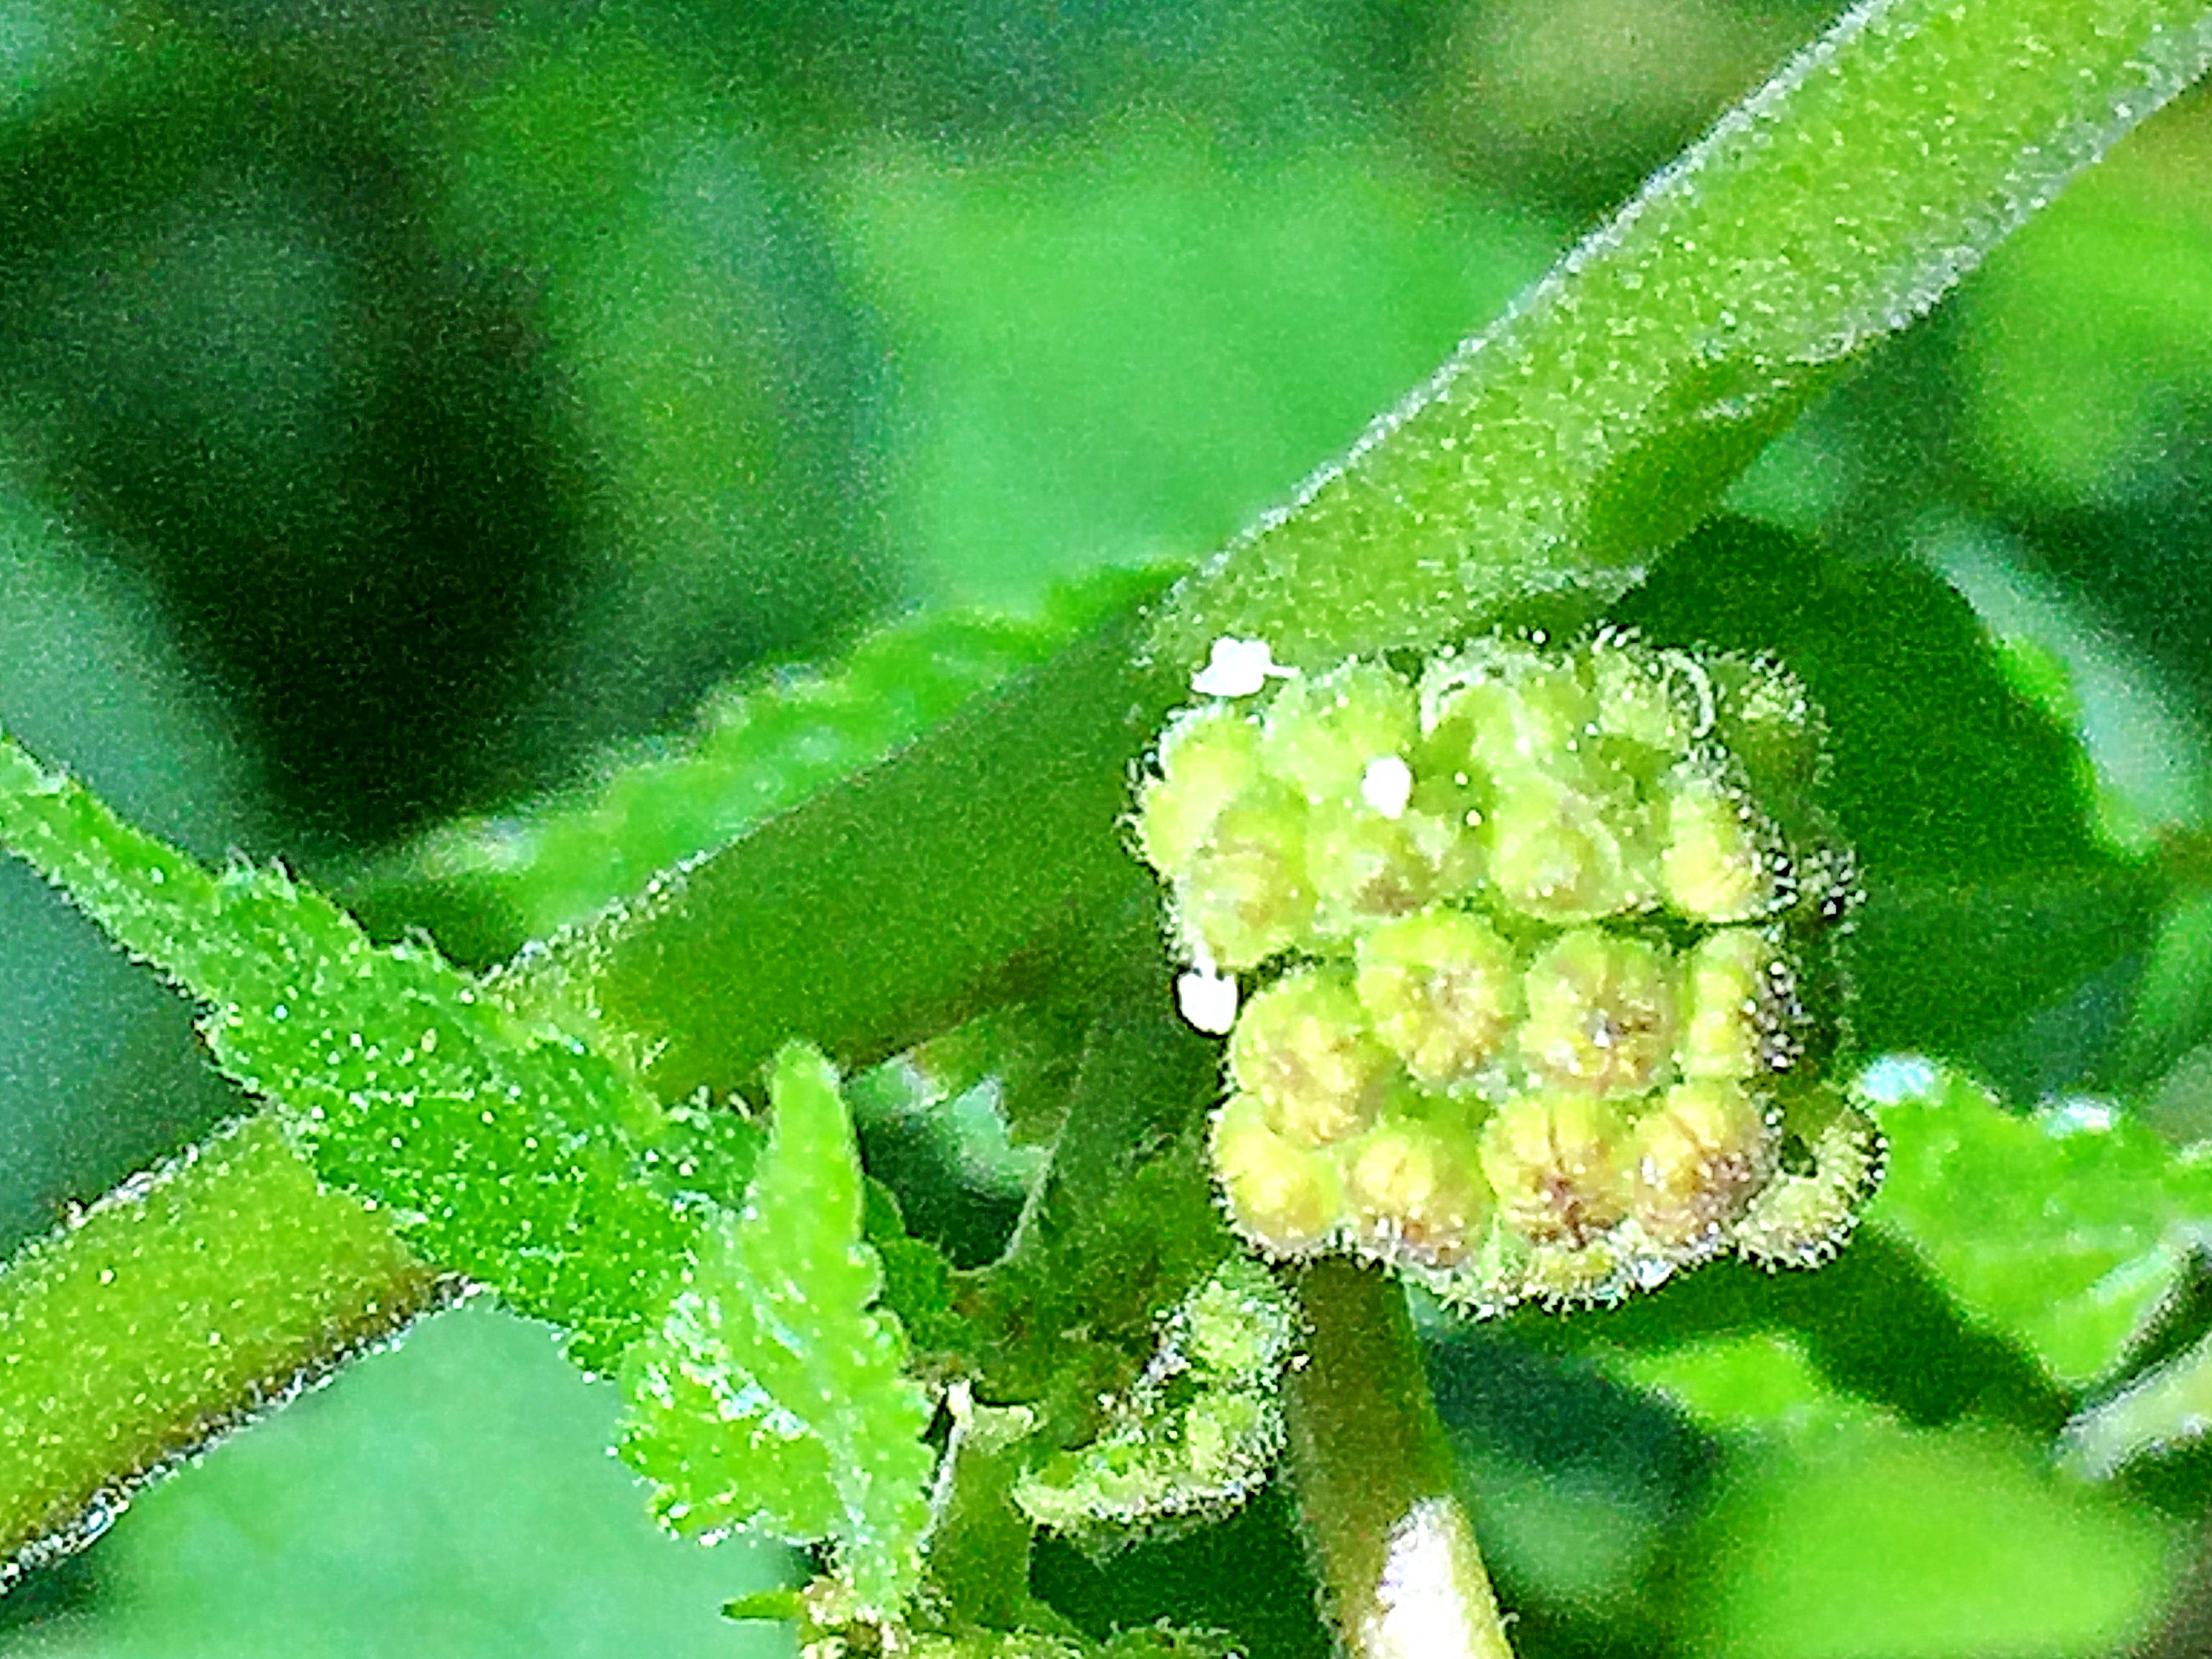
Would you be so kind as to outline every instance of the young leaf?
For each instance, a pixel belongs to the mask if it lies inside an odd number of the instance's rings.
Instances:
[[[1867,1219],[1907,1239],[1933,1266],[1966,1311],[2029,1349],[2061,1383],[2081,1387],[2107,1375],[2185,1273],[2212,1205],[2212,1167],[2174,1155],[2152,1132],[2104,1105],[2063,1103],[2027,1117],[2007,1113],[1992,1097],[1956,1074],[1930,1070],[1904,1073],[1897,1097],[1876,1113],[1891,1147],[1888,1175]]]
[[[778,1059],[772,1083],[773,1125],[742,1210],[718,1213],[706,1228],[660,1328],[631,1355],[623,1375],[630,1410],[620,1450],[659,1487],[655,1507],[669,1524],[692,1533],[757,1522],[793,1541],[836,1540],[843,1571],[866,1608],[893,1614],[918,1582],[933,1455],[921,1438],[932,1413],[922,1391],[902,1375],[905,1346],[894,1318],[872,1310],[882,1280],[875,1253],[860,1241],[865,1194],[849,1120],[833,1071],[816,1052],[792,1045]]]
[[[611,1364],[657,1307],[695,1224],[633,1174],[634,1142],[659,1134],[661,1114],[632,1081],[574,1038],[528,1027],[420,942],[380,949],[339,909],[275,870],[239,866],[214,875],[174,849],[125,825],[77,782],[40,768],[11,740],[0,737],[0,840],[54,882],[127,951],[156,966],[208,1007],[200,1026],[219,1065],[245,1087],[276,1103],[288,1135],[310,1154],[319,1176],[389,1211],[404,1237],[429,1260],[490,1285],[520,1310],[568,1326],[577,1363],[591,1369]]]

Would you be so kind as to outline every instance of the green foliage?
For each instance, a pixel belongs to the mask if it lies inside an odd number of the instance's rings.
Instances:
[[[693,1224],[633,1176],[634,1137],[653,1139],[659,1112],[614,1066],[572,1038],[523,1024],[421,942],[376,948],[343,912],[276,870],[234,866],[213,875],[174,849],[125,826],[72,779],[40,769],[13,741],[0,737],[0,839],[64,889],[125,949],[155,965],[209,1008],[201,1024],[216,1060],[245,1087],[278,1103],[288,1135],[308,1152],[323,1179],[378,1204],[428,1259],[493,1285],[516,1308],[568,1326],[580,1364],[609,1365],[656,1309]]]
[[[883,1285],[878,1261],[861,1240],[864,1188],[837,1079],[817,1054],[793,1046],[779,1057],[771,1085],[773,1126],[741,1210],[713,1215],[658,1331],[635,1349],[623,1369],[630,1413],[620,1442],[623,1455],[657,1484],[656,1508],[669,1523],[691,1533],[757,1522],[793,1541],[836,1540],[840,1569],[866,1611],[895,1613],[918,1582],[933,1453],[921,1440],[931,1413],[922,1392],[902,1376],[905,1347],[895,1320],[870,1310]]]
[[[1880,0],[1854,11],[1375,430],[1342,468],[1163,598],[1163,577],[1123,578],[1027,623],[926,613],[819,674],[756,673],[713,702],[694,734],[507,816],[479,813],[404,844],[356,880],[369,930],[271,866],[210,871],[0,742],[0,836],[202,1006],[209,1048],[270,1115],[31,1252],[0,1282],[0,1516],[25,1536],[130,1480],[461,1274],[566,1328],[572,1354],[624,1376],[623,1448],[678,1528],[827,1545],[835,1573],[734,1611],[794,1620],[819,1652],[1095,1659],[1289,1650],[1319,1628],[1215,1638],[1145,1627],[1161,1611],[1201,1623],[1282,1499],[1212,1519],[1261,1479],[1279,1443],[1310,1554],[1284,1545],[1263,1592],[1356,1649],[1504,1650],[1459,1486],[1509,1466],[1452,1462],[1397,1288],[1340,1261],[1297,1274],[1294,1318],[1238,1255],[1207,1176],[1220,1051],[1176,1019],[1129,789],[1164,714],[1223,635],[1308,667],[1523,626],[1567,635],[1605,605],[1654,650],[1778,657],[1825,708],[1826,773],[1785,736],[1765,761],[1814,777],[1863,860],[1856,1024],[1807,1040],[1821,1061],[1889,1048],[1942,1057],[1923,1088],[1874,1073],[1892,1184],[1872,1225],[1820,1275],[1719,1265],[1623,1313],[1489,1327],[1534,1498],[1510,1522],[1475,1504],[1530,1651],[2086,1653],[2130,1638],[2172,1554],[2163,1510],[2200,1522],[2203,1500],[2179,1465],[2100,1489],[2096,1477],[2191,1436],[2211,1374],[2193,1254],[2211,1193],[2129,1112],[2177,1137],[2207,1116],[2198,849],[2186,789],[2160,815],[2117,811],[2081,653],[2001,640],[1997,590],[1940,538],[1795,539],[1737,520],[1691,533],[1751,456],[2212,53],[2212,26],[2185,0]],[[573,539],[536,605],[526,672],[491,631],[434,635],[450,751],[526,751],[546,770],[602,732],[660,720],[732,663],[858,623],[902,579],[908,592],[1027,595],[1042,567],[1171,552],[1222,531],[1460,322],[1436,248],[1483,266],[1478,290],[1522,255],[1525,225],[1449,193],[1367,136],[1327,164],[1289,166],[1146,122],[1133,161],[1055,140],[1032,167],[873,132],[843,148],[780,124],[758,67],[797,64],[852,23],[839,9],[751,8],[712,42],[673,18],[489,23],[417,58],[348,12],[302,51],[278,22],[133,14],[98,50],[27,46],[12,60],[34,119],[0,132],[24,178],[0,190],[36,293],[3,294],[41,488],[161,549],[180,616],[215,591],[263,629],[198,647],[207,662],[295,651],[320,671],[373,575],[406,626],[368,635],[318,695],[341,702],[395,641],[451,622],[486,516],[528,546]],[[2146,335],[2139,318],[2083,320],[1966,399],[2000,440],[1963,471],[2005,500],[2106,501],[2154,469],[2140,377],[2103,362]],[[1741,921],[1724,881],[1582,902],[1541,868],[1554,826],[1486,830],[1540,877],[1492,916],[1578,1083],[1614,1063],[1594,988]],[[463,442],[421,446],[477,490],[394,532],[412,462],[355,494],[317,482],[345,471],[398,379],[392,344],[501,319]],[[1453,1071],[1404,994],[1413,969],[1494,959],[1507,945],[1464,929],[1340,952],[1349,996],[1427,1082]],[[1988,319],[2038,313],[2053,295],[2130,287],[2184,315],[2185,264],[2044,252],[1992,285],[1960,341],[1989,358]],[[1727,1163],[1741,1135],[1778,1186],[1820,1175],[1840,1097],[1675,1120],[1676,1152]],[[1342,941],[1372,846],[1260,802],[1243,851],[1318,858],[1311,915]],[[1485,1179],[1549,1203],[1578,1153],[1575,1114],[1550,1110],[1496,1139]],[[1260,738],[1310,806],[1341,744],[1313,678]],[[1717,790],[1668,796],[1680,865],[1753,868]],[[1614,1452],[1591,1401],[1680,1455],[1616,1506],[1624,1486],[1575,1486]],[[1387,7],[1396,64],[1453,62],[1492,14],[1428,21]],[[379,179],[387,232],[340,275],[319,191],[350,202]],[[1698,955],[1693,1000],[1782,999],[1745,947]],[[2133,251],[2186,242],[2156,191],[2087,219]],[[171,526],[241,495],[252,552],[226,565]],[[2011,1112],[1960,1079],[1978,1067],[2021,1103],[2116,1082],[2130,1097]],[[1703,1024],[1690,1067],[1734,1067],[1771,1035]],[[1232,258],[1189,261],[1190,225],[1242,202]],[[1078,1560],[1041,1519],[1087,1543],[1177,1522],[1108,1560]],[[880,482],[908,568],[894,577],[868,525]],[[313,775],[351,781],[366,742],[327,744]],[[878,344],[892,466],[871,473]],[[1051,351],[1007,343],[1036,307],[1064,336]],[[850,1070],[898,1056],[853,1092],[856,1137],[827,1054]],[[1663,1184],[1665,1149],[1641,1143],[1615,1173]],[[775,1058],[766,1133],[738,1098]],[[834,264],[881,315],[824,302]],[[1603,27],[1609,0],[1565,3],[1559,27]],[[2076,374],[2094,392],[2082,423],[2052,389]],[[1326,994],[1280,1047],[1304,1065]],[[1390,320],[1324,329],[1388,294]],[[425,784],[411,824],[465,787]],[[189,184],[183,228],[149,216]],[[475,966],[519,956],[478,981],[415,933]]]
[[[1895,0],[1858,9],[1722,123],[1382,426],[1342,469],[1311,483],[1295,512],[1266,524],[1191,584],[1162,619],[1160,648],[1193,659],[1218,634],[1264,636],[1285,660],[1311,665],[1385,645],[1443,643],[1516,594],[1577,582],[1616,595],[1644,560],[1696,526],[1736,476],[1855,354],[1916,319],[2070,176],[2196,76],[2211,50],[2195,7],[2118,0],[2007,0],[1960,10],[1945,0]]]
[[[787,1582],[794,1565],[779,1546],[734,1539],[710,1551],[672,1536],[650,1520],[635,1477],[605,1453],[621,1409],[614,1383],[587,1382],[562,1359],[543,1328],[476,1301],[417,1324],[397,1346],[362,1354],[331,1381],[213,1449],[185,1475],[145,1491],[98,1550],[71,1565],[100,1599],[94,1617],[64,1615],[9,1633],[0,1644],[52,1659],[171,1659],[192,1652],[233,1659],[286,1659],[302,1651],[374,1654],[398,1644],[448,1659],[510,1659],[520,1645],[547,1659],[590,1659],[635,1643],[683,1659],[791,1659],[785,1632],[732,1629],[719,1614],[720,1601],[749,1587]]]
[[[1878,1424],[1846,1427],[1740,1461],[1683,1550],[1698,1565],[1683,1592],[1689,1651],[1783,1659],[1875,1659],[1875,1656],[1961,1656],[2002,1652],[2089,1655],[2115,1651],[2138,1634],[2144,1608],[2169,1563],[2170,1537],[2156,1522],[2054,1480],[2036,1446],[1985,1432],[1917,1432]]]
[[[2007,1112],[1990,1095],[1954,1073],[1939,1072],[1912,1079],[1916,1086],[1876,1114],[1891,1144],[1888,1175],[1870,1217],[1919,1249],[1967,1312],[2028,1350],[2062,1384],[2081,1389],[2106,1377],[2191,1272],[2204,1217],[2212,1211],[2212,1168],[2178,1155],[2154,1133],[2101,1101],[2059,1102],[2028,1116]]]
[[[902,748],[1012,673],[1037,663],[1158,581],[1144,575],[1109,571],[1055,592],[1036,617],[1023,619],[983,612],[927,612],[874,631],[830,671],[780,670],[726,685],[699,712],[692,734],[673,751],[624,758],[589,787],[516,814],[447,823],[358,878],[349,895],[369,927],[384,933],[424,926],[460,959],[487,964],[641,891],[662,872],[708,852]]]

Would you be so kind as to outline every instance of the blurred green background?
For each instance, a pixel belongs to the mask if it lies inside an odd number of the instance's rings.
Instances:
[[[498,811],[671,738],[708,689],[754,665],[830,657],[881,619],[942,604],[1033,610],[1055,577],[1203,553],[1336,452],[1834,9],[1798,0],[214,0],[171,5],[0,0],[0,720],[143,822],[210,856],[278,854],[333,886],[441,819]],[[1735,507],[1854,559],[1923,561],[1964,591],[2094,767],[2112,845],[2137,851],[2200,831],[2211,805],[2212,100],[2190,96],[2137,134],[1908,338],[1863,366],[1739,487]],[[2051,1486],[2025,1442],[1843,1401],[1785,1341],[1735,1338],[1639,1370],[1560,1358],[1512,1333],[1438,1332],[1437,1371],[1526,1652],[1917,1656],[2094,1653],[2148,1616],[2204,1474],[2112,1492]],[[100,1546],[0,1599],[0,1652],[46,1656],[770,1654],[783,1638],[717,1619],[719,1602],[787,1569],[776,1552],[661,1540],[604,1443],[613,1404],[564,1370],[544,1334],[477,1304],[439,1318],[139,1500]],[[11,1246],[240,1107],[195,1060],[185,1012],[13,866],[0,872],[0,1233]],[[2089,896],[2067,915],[2064,980],[1960,1038],[2024,1103],[2112,1079],[2154,938],[2141,904]],[[1141,1549],[1108,1570],[1048,1548],[1038,1582],[1103,1622],[1209,1605],[1259,1616],[1234,1579],[1297,1570],[1279,1503],[1211,1537]],[[1299,1605],[1253,1626],[1256,1656],[1312,1652],[1317,1632]],[[2210,1064],[2160,1097],[2172,1121],[2203,1130]]]

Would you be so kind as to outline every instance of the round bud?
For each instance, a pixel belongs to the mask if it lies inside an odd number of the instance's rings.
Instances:
[[[1534,1299],[1548,1306],[1610,1298],[1618,1295],[1623,1282],[1624,1255],[1611,1239],[1599,1236],[1581,1243],[1546,1244],[1531,1250],[1520,1273],[1516,1292],[1519,1297]]]
[[[1720,694],[1721,724],[1729,750],[1741,761],[1762,793],[1785,793],[1801,799],[1814,788],[1820,771],[1822,751],[1822,726],[1800,680],[1771,661],[1723,659],[1712,665],[1711,678]]]
[[[1756,929],[1738,927],[1715,932],[1691,951],[1684,971],[1681,1029],[1674,1053],[1678,1067],[1685,1079],[1748,1081],[1787,1062],[1788,1050],[1783,1010],[1787,995],[1788,968],[1781,945]]]
[[[1589,665],[1599,732],[1676,759],[1685,757],[1697,732],[1701,710],[1694,696],[1695,683],[1686,689],[1677,684],[1677,676],[1701,675],[1703,671],[1680,653],[1650,652],[1613,640],[1601,640],[1591,650]]]
[[[1668,963],[1657,949],[1640,941],[1613,937],[1592,927],[1565,933],[1536,957],[1523,979],[1527,1018],[1519,1036],[1520,1054],[1534,1077],[1561,1090],[1600,1096],[1641,1093],[1656,1085],[1671,1056],[1675,1025],[1675,1000]]]
[[[1288,975],[1258,994],[1239,1018],[1230,1042],[1230,1067],[1237,1085],[1257,1097],[1272,1129],[1297,1145],[1319,1147],[1344,1139],[1370,1126],[1387,1096],[1396,1066],[1392,1055],[1368,1031],[1362,1010],[1346,975],[1310,968]]]
[[[1809,1154],[1809,1169],[1779,1172],[1751,1200],[1733,1233],[1737,1250],[1747,1259],[1769,1267],[1817,1265],[1833,1254],[1849,1234],[1865,1194],[1879,1176],[1884,1152],[1881,1137],[1872,1123],[1832,1091],[1824,1089],[1791,1103],[1784,1122],[1784,1132],[1797,1134]]]
[[[1770,1171],[1770,1136],[1764,1107],[1737,1084],[1730,1081],[1698,1081],[1674,1086],[1637,1126],[1631,1152],[1630,1210],[1651,1237],[1672,1248],[1684,1248],[1714,1239],[1724,1225],[1735,1220]]]
[[[1449,1127],[1399,1120],[1381,1125],[1350,1150],[1345,1188],[1362,1237],[1373,1243],[1398,1246],[1430,1266],[1449,1266],[1462,1258],[1475,1241],[1489,1206],[1489,1195],[1468,1138],[1454,1125]]]
[[[1304,940],[1312,924],[1315,898],[1305,869],[1305,805],[1296,797],[1279,788],[1255,790],[1235,800],[1218,814],[1207,837],[1188,860],[1175,891],[1179,927],[1193,955],[1225,970],[1248,969]]]
[[[1492,1063],[1504,1045],[1521,1012],[1522,978],[1510,948],[1492,927],[1474,916],[1454,910],[1430,910],[1382,924],[1364,937],[1358,946],[1357,994],[1378,1036],[1401,1057],[1415,1080],[1431,1087],[1445,1087],[1472,1079]]]
[[[1358,798],[1371,764],[1379,759],[1401,757],[1410,749],[1417,732],[1414,695],[1408,683],[1382,663],[1354,659],[1317,678],[1291,680],[1276,696],[1267,712],[1261,750],[1271,774],[1302,791],[1312,801]]]
[[[1425,726],[1432,732],[1447,732],[1477,769],[1494,773],[1553,769],[1576,754],[1595,732],[1597,704],[1571,659],[1547,658],[1524,647],[1498,644],[1438,661],[1424,685]]]
[[[1316,896],[1315,925],[1325,936],[1346,937],[1370,924],[1414,911],[1437,894],[1438,872],[1418,845],[1412,827],[1402,815],[1395,820],[1351,802],[1329,802],[1311,808],[1307,836],[1307,872]]]
[[[1781,902],[1780,857],[1769,850],[1777,839],[1758,811],[1742,796],[1700,770],[1683,769],[1671,775],[1665,791],[1666,842],[1660,866],[1667,902],[1677,911],[1691,920],[1714,922],[1741,921],[1765,915]]]
[[[1232,1221],[1245,1236],[1272,1253],[1293,1255],[1310,1253],[1327,1243],[1341,1220],[1345,1206],[1339,1176],[1328,1157],[1290,1145],[1268,1127],[1258,1100],[1249,1094],[1233,1095],[1214,1118],[1210,1139],[1212,1163],[1224,1189]]]
[[[1158,870],[1171,877],[1182,875],[1224,808],[1261,778],[1260,732],[1256,724],[1234,708],[1216,704],[1186,711],[1168,725],[1158,748],[1161,775],[1148,781],[1142,792],[1134,827],[1143,854]]]
[[[1500,900],[1528,915],[1557,923],[1585,921],[1647,908],[1658,900],[1659,888],[1651,814],[1621,779],[1601,768],[1577,764],[1571,779],[1534,772],[1504,778],[1486,827],[1489,854],[1488,872]]]
[[[1627,1209],[1621,1162],[1622,1124],[1618,1112],[1610,1103],[1585,1096],[1553,1093],[1522,1097],[1499,1108],[1486,1126],[1480,1143],[1480,1164],[1508,1224],[1532,1243],[1582,1245],[1622,1218]]]

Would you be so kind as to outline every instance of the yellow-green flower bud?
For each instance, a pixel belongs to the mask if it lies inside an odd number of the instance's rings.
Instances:
[[[1583,1094],[1548,1093],[1516,1099],[1499,1108],[1486,1126],[1480,1143],[1480,1164],[1507,1223],[1532,1243],[1581,1245],[1620,1220],[1626,1212],[1622,1121],[1613,1104]]]
[[[1426,1266],[1449,1267],[1460,1260],[1476,1241],[1491,1205],[1489,1191],[1478,1168],[1472,1140],[1455,1124],[1441,1127],[1398,1120],[1381,1125],[1348,1151],[1346,1189],[1360,1236],[1370,1243],[1400,1248]]]
[[[1525,647],[1496,644],[1437,660],[1424,680],[1425,728],[1449,735],[1477,769],[1494,773],[1546,769],[1568,763],[1596,732],[1597,704],[1573,659],[1547,656]]]
[[[1312,925],[1315,899],[1305,862],[1306,807],[1301,799],[1277,787],[1242,796],[1220,812],[1206,840],[1191,857],[1176,891],[1179,927],[1192,954],[1224,969],[1245,969],[1304,941]]]
[[[1595,767],[1578,767],[1573,780],[1536,772],[1504,778],[1486,825],[1489,878],[1501,902],[1532,917],[1558,922],[1585,921],[1648,908],[1660,896],[1654,827],[1650,809],[1636,799],[1626,780]]]
[[[1675,758],[1685,757],[1697,735],[1703,710],[1697,694],[1703,690],[1703,706],[1711,706],[1711,690],[1700,684],[1704,670],[1680,653],[1656,653],[1617,639],[1601,639],[1590,651],[1589,665],[1599,732]]]
[[[1359,798],[1372,766],[1379,760],[1402,759],[1417,736],[1415,698],[1409,683],[1383,664],[1355,659],[1320,678],[1292,680],[1279,692],[1267,709],[1261,746],[1268,770],[1315,802]]]
[[[1522,1058],[1534,1078],[1561,1090],[1598,1096],[1637,1095],[1656,1085],[1671,1056],[1676,1019],[1675,998],[1668,962],[1653,945],[1583,927],[1563,936],[1537,957],[1523,977],[1527,1018],[1518,1037]]]
[[[1759,929],[1733,927],[1712,933],[1690,953],[1684,973],[1681,1027],[1674,1054],[1679,1070],[1686,1079],[1747,1081],[1785,1065],[1790,1056],[1784,1011],[1789,992],[1789,967],[1781,945]]]
[[[1804,1146],[1810,1168],[1780,1171],[1752,1198],[1732,1235],[1739,1254],[1768,1267],[1814,1266],[1832,1256],[1850,1234],[1864,1197],[1878,1179],[1885,1152],[1881,1137],[1872,1123],[1832,1090],[1824,1089],[1791,1103],[1781,1127]]]
[[[1136,832],[1142,854],[1156,868],[1172,878],[1183,874],[1224,807],[1261,780],[1260,732],[1257,724],[1232,706],[1214,704],[1187,711],[1170,721],[1158,746],[1160,775],[1145,784],[1136,818]]]
[[[1735,1220],[1770,1172],[1771,1138],[1763,1106],[1735,1081],[1699,1081],[1676,1085],[1638,1123],[1632,1144],[1630,1209],[1650,1237],[1677,1249],[1717,1241],[1724,1225]]]
[[[1405,816],[1388,818],[1362,805],[1340,801],[1317,805],[1310,810],[1307,836],[1307,872],[1316,896],[1315,926],[1327,937],[1350,937],[1367,926],[1413,912],[1437,895],[1438,872],[1422,851]]]
[[[1718,691],[1722,729],[1730,751],[1736,755],[1761,788],[1802,794],[1815,786],[1822,753],[1822,724],[1799,679],[1771,661],[1724,658],[1712,665],[1711,678]]]
[[[1491,1066],[1506,1043],[1521,1013],[1522,975],[1510,946],[1490,926],[1474,916],[1454,910],[1431,910],[1382,924],[1359,941],[1355,990],[1379,1037],[1401,1056],[1413,1077],[1427,1086],[1443,1088],[1473,1079]]]
[[[1221,1182],[1231,1218],[1242,1233],[1275,1255],[1306,1255],[1327,1244],[1344,1218],[1345,1202],[1339,1174],[1328,1156],[1291,1145],[1269,1127],[1258,1099],[1248,1093],[1232,1096],[1212,1121],[1210,1148],[1212,1165]]]
[[[1239,1018],[1230,1042],[1230,1067],[1237,1086],[1258,1098],[1271,1129],[1298,1146],[1320,1146],[1346,1139],[1371,1124],[1387,1097],[1396,1068],[1394,1057],[1370,1032],[1347,975],[1310,968],[1288,975],[1257,995]]]
[[[1684,769],[1671,777],[1665,793],[1667,839],[1661,866],[1667,902],[1691,920],[1712,922],[1741,921],[1764,916],[1784,902],[1783,880],[1788,866],[1770,825],[1748,799],[1703,772]]]
[[[1616,1298],[1624,1286],[1624,1253],[1607,1237],[1596,1236],[1582,1243],[1542,1244],[1530,1251],[1520,1276],[1516,1294],[1549,1306]]]

